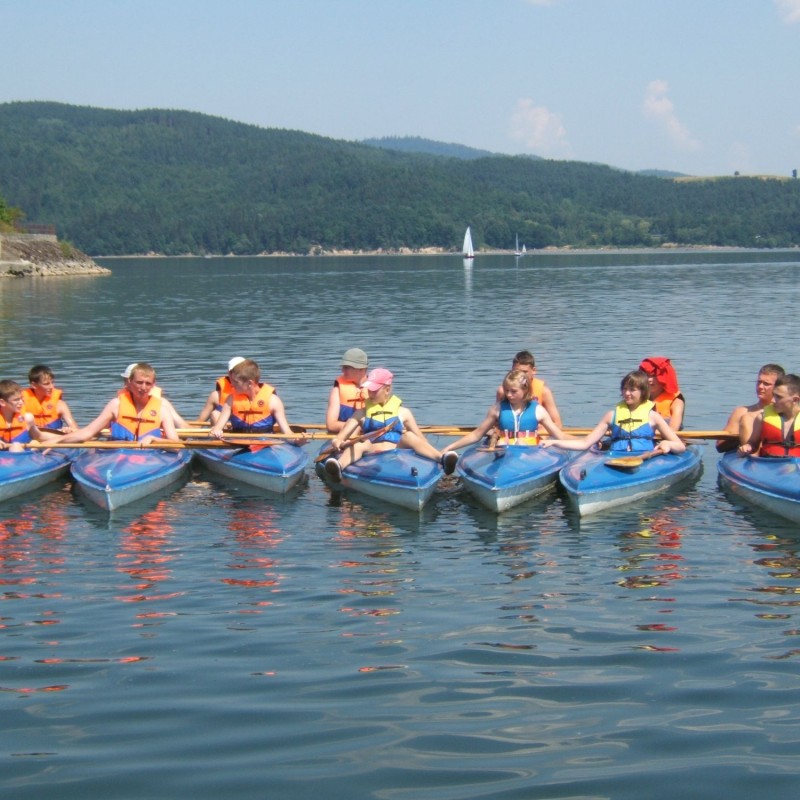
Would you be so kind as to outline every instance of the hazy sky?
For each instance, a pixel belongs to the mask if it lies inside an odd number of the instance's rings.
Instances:
[[[422,137],[500,152],[599,162],[635,170],[657,168],[702,175],[749,173],[789,175],[800,163],[800,0],[225,0],[0,0],[0,25],[5,73],[0,100],[50,100],[117,109],[170,108],[198,111],[264,127],[295,129],[348,140],[397,135]]]

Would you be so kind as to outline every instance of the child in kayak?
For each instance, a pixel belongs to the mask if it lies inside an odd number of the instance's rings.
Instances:
[[[53,433],[47,433],[39,429],[32,414],[24,411],[23,391],[21,386],[13,380],[0,380],[0,450],[7,450],[11,452],[20,452],[25,449],[25,444],[33,440],[42,441],[61,438]]]
[[[533,354],[526,350],[522,350],[515,355],[512,363],[511,370],[518,370],[524,372],[528,377],[530,388],[530,398],[536,400],[548,413],[553,423],[558,427],[562,428],[562,420],[552,391],[542,379],[536,377],[537,371]],[[502,384],[497,389],[496,400],[499,404],[505,397],[504,388]]]
[[[640,453],[650,451],[681,453],[687,448],[677,434],[654,408],[654,404],[648,399],[650,388],[647,374],[637,370],[624,375],[620,386],[623,401],[607,412],[593,430],[583,438],[571,439],[547,439],[542,446],[555,446],[575,450],[586,450],[599,443],[610,431],[610,452],[620,454]],[[656,443],[655,435],[660,434],[661,439]]]
[[[657,356],[644,358],[638,368],[648,376],[649,386],[649,399],[655,404],[655,409],[667,422],[672,429],[676,431],[681,430],[683,426],[685,407],[685,399],[679,388],[676,371],[668,358]]]
[[[446,474],[453,474],[457,460],[457,453],[442,453],[429,443],[420,430],[410,409],[403,407],[400,398],[393,394],[393,373],[386,369],[380,368],[371,371],[363,385],[368,394],[364,409],[357,410],[331,442],[331,446],[338,452],[338,456],[328,458],[325,462],[325,470],[334,481],[340,480],[342,469],[369,453],[378,453],[399,447],[413,449],[418,455],[441,463]],[[354,436],[360,429],[366,437],[375,434],[375,438],[365,438],[347,446],[347,440]]]
[[[362,385],[366,377],[368,365],[368,358],[366,353],[358,348],[350,348],[344,354],[341,361],[341,373],[335,380],[329,395],[326,413],[326,428],[328,433],[339,433],[355,411],[363,409],[367,398],[367,391]]]
[[[78,428],[68,406],[62,398],[62,390],[54,386],[54,373],[48,366],[40,364],[31,368],[28,375],[30,386],[22,390],[25,412],[32,414],[38,427],[42,429],[60,430],[67,433]]]
[[[563,439],[568,437],[553,420],[543,404],[532,398],[530,391],[531,386],[528,372],[518,369],[514,369],[505,376],[502,384],[503,398],[489,410],[484,420],[472,431],[444,448],[445,453],[477,442],[493,429],[497,429],[499,436],[497,444],[535,445],[539,443],[539,435],[538,430],[540,425],[554,438]]]

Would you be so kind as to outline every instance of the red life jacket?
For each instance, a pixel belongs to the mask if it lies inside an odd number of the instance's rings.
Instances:
[[[800,413],[794,418],[788,438],[784,440],[783,429],[783,420],[777,412],[771,403],[764,408],[762,424],[760,455],[776,457],[789,456],[800,457]]]

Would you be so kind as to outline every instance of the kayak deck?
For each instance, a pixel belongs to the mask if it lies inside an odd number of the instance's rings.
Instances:
[[[192,456],[192,450],[162,450],[117,449],[113,450],[86,450],[74,459],[71,466],[72,475],[80,489],[94,502],[101,507],[111,511],[141,499],[186,477]]]
[[[418,455],[412,450],[404,448],[395,449],[366,455],[342,471],[341,481],[335,482],[326,474],[323,461],[315,465],[315,470],[330,488],[337,490],[343,489],[357,491],[388,503],[419,512],[431,497],[444,473],[439,463]],[[321,450],[327,449],[327,443]]]
[[[700,449],[695,446],[690,446],[681,454],[671,453],[652,457],[631,468],[621,468],[612,466],[606,462],[625,454],[601,451],[594,448],[583,453],[569,463],[559,474],[559,480],[581,516],[587,515],[640,500],[665,490],[682,480],[699,475],[702,467]]]
[[[302,480],[309,459],[306,453],[299,447],[287,444],[278,444],[273,446],[258,448],[256,440],[254,449],[242,448],[230,451],[201,449],[196,452],[199,460],[208,470],[229,479],[244,483],[277,494],[286,494]]]
[[[575,456],[574,452],[555,447],[549,448],[511,445],[490,450],[480,445],[474,445],[463,452],[459,459],[457,470],[465,489],[488,509],[500,513],[522,503],[555,487],[559,471]]]
[[[794,457],[774,458],[749,455],[742,457],[735,452],[730,452],[723,455],[718,462],[718,474],[721,485],[740,497],[758,506],[792,521],[800,522],[800,458]]]

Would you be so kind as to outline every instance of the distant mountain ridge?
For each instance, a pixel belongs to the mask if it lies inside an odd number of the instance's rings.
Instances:
[[[408,136],[404,137],[388,136],[386,137],[364,139],[362,143],[374,147],[405,152],[426,154],[468,160],[489,157],[501,155],[493,152],[474,148],[460,144],[443,142],[417,137]],[[539,156],[530,156],[530,157],[538,160]]]
[[[547,247],[631,247],[667,244],[788,247],[800,245],[800,181],[738,177],[682,181],[639,175],[602,165],[493,154],[489,157],[442,156],[337,140],[298,131],[267,129],[194,112],[159,109],[121,111],[43,102],[0,103],[0,193],[9,205],[22,208],[28,221],[55,224],[59,235],[90,255],[231,253],[235,254],[397,251],[430,247],[459,253],[466,225],[470,225],[476,249],[513,249],[516,234],[529,250]]]

